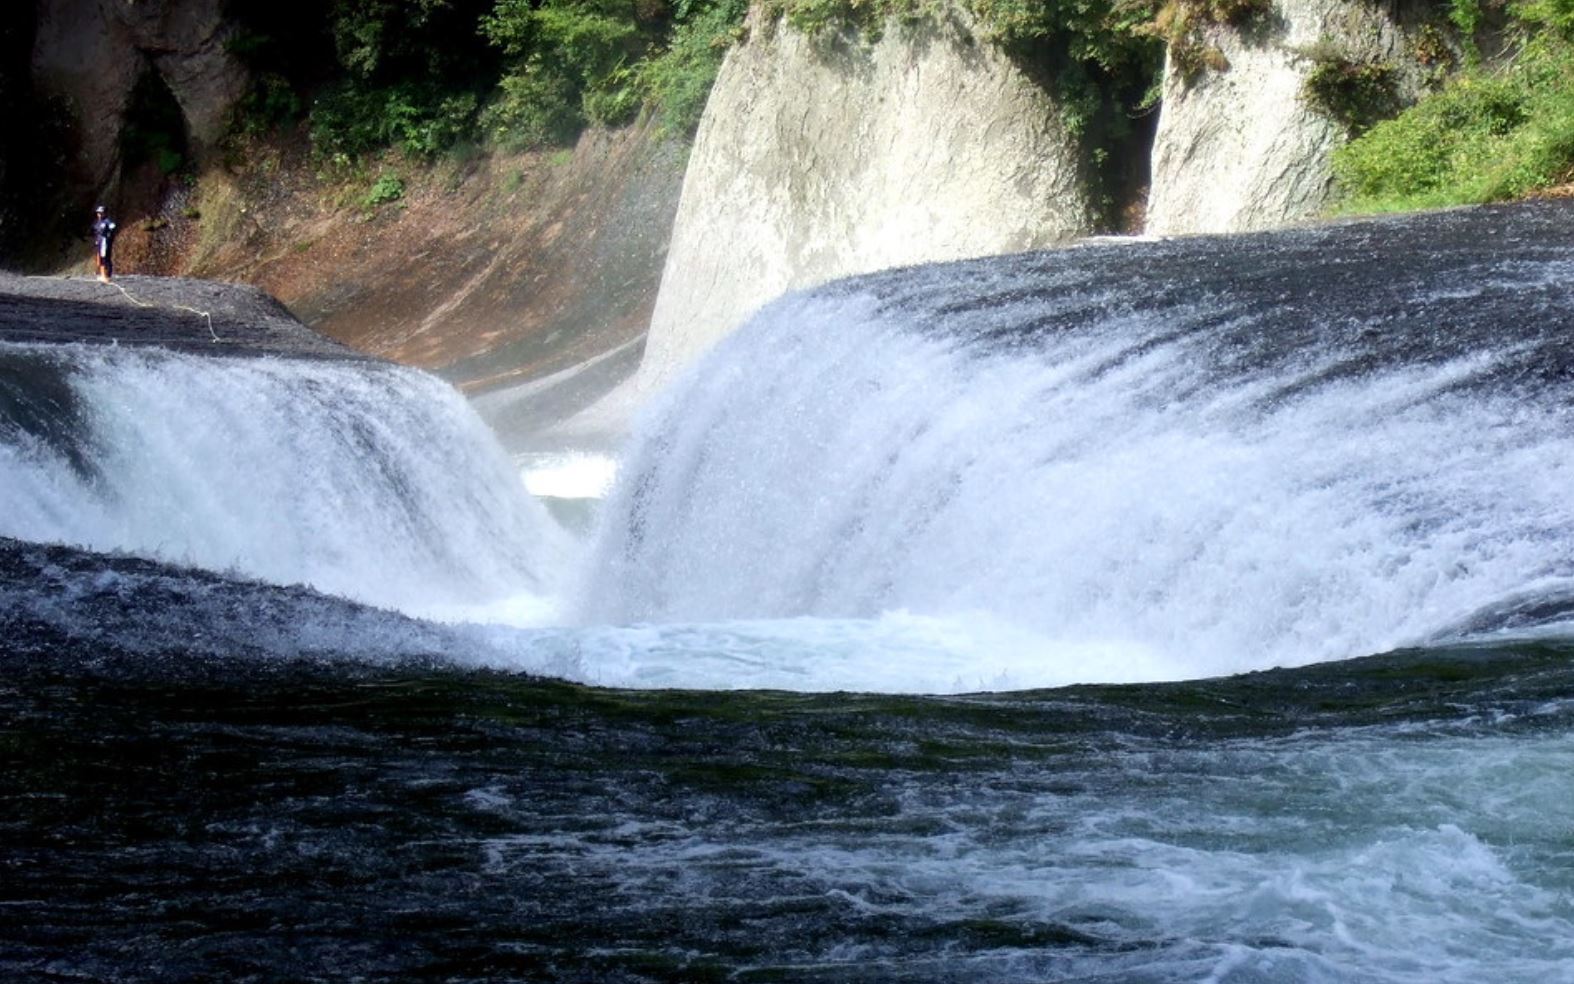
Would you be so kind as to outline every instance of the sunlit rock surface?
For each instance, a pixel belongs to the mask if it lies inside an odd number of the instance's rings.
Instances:
[[[729,52],[702,121],[686,178],[641,372],[647,385],[672,373],[766,301],[787,290],[881,268],[1020,250],[1053,244],[1089,230],[1090,207],[1076,145],[1053,98],[998,52],[953,21],[938,27],[890,25],[880,41],[866,48],[834,40],[815,41],[783,25],[755,24],[750,40]]]
[[[1315,46],[1328,37],[1340,39],[1329,50],[1354,63],[1386,64],[1394,69],[1399,98],[1415,87],[1413,58],[1407,53],[1409,32],[1390,6],[1335,0],[1277,0],[1269,14],[1241,29],[1216,25],[1203,31],[1202,40],[1229,62],[1224,70],[1204,69],[1188,79],[1170,58],[1164,76],[1161,117],[1154,146],[1147,232],[1163,234],[1246,231],[1274,228],[1316,215],[1328,201],[1331,190],[1330,154],[1347,137],[1343,126],[1317,110],[1301,96],[1303,84],[1315,65]]]

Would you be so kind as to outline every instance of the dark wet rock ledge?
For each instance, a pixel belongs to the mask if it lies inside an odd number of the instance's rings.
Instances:
[[[33,277],[0,272],[0,342],[21,342],[149,345],[186,351],[236,355],[269,354],[338,359],[372,359],[306,327],[272,296],[252,286],[182,278],[124,276],[107,285],[87,277]]]

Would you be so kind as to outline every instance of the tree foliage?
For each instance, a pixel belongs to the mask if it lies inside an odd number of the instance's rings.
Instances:
[[[625,0],[500,0],[481,23],[482,35],[514,61],[499,83],[499,96],[484,116],[488,136],[505,144],[541,144],[565,139],[587,122],[620,123],[638,109],[638,100],[631,87],[628,66],[642,58],[660,32],[662,7]]]
[[[304,116],[316,151],[326,159],[349,161],[383,147],[396,146],[419,157],[481,137],[509,146],[533,146],[567,141],[588,123],[620,123],[651,106],[673,130],[693,127],[727,44],[736,38],[748,0],[328,0],[230,0],[231,14],[243,27],[229,47],[251,65],[257,85],[243,104],[241,126],[255,130],[287,124]]]
[[[673,26],[665,45],[638,65],[636,82],[647,103],[657,108],[666,126],[673,131],[688,131],[697,125],[726,48],[739,39],[749,0],[678,0],[674,13]]]

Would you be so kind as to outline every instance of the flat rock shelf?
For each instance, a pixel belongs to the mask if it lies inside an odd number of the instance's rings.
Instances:
[[[0,341],[24,343],[74,343],[155,346],[185,351],[221,354],[271,354],[334,359],[373,360],[306,327],[270,294],[251,286],[181,278],[125,276],[106,284],[91,278],[23,276],[0,272]]]

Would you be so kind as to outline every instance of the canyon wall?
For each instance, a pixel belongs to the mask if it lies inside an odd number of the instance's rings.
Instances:
[[[206,277],[241,280],[263,286],[312,327],[361,350],[435,371],[470,391],[506,388],[603,362],[594,379],[587,373],[553,393],[554,414],[571,413],[634,370],[656,295],[683,176],[683,146],[649,120],[628,128],[587,130],[572,149],[488,155],[407,171],[399,200],[378,206],[336,204],[307,159],[253,159],[246,169],[209,168],[198,183],[198,223],[174,212],[156,235],[193,238],[177,271]]]
[[[891,24],[875,44],[813,39],[782,24],[752,22],[750,39],[729,51],[710,98],[689,163],[641,370],[641,388],[651,387],[698,354],[765,302],[791,289],[881,268],[1050,246],[1089,231],[1093,216],[1079,149],[1054,98],[993,47],[976,40],[958,14],[932,25]]]
[[[1089,150],[1070,129],[1056,95],[979,35],[960,6],[948,3],[922,23],[888,22],[877,41],[812,36],[752,13],[747,38],[728,51],[686,164],[681,144],[646,122],[624,131],[589,131],[574,149],[516,155],[488,152],[469,162],[421,170],[390,158],[368,162],[367,182],[386,165],[405,176],[408,190],[395,206],[356,206],[364,190],[325,191],[297,151],[265,148],[237,166],[206,160],[195,199],[166,202],[163,214],[126,226],[125,258],[148,272],[189,272],[261,283],[317,328],[371,352],[430,368],[491,397],[511,419],[569,416],[613,387],[641,357],[638,380],[616,393],[586,431],[614,433],[636,402],[768,301],[789,290],[889,267],[1047,247],[1096,231]],[[1373,6],[1360,0],[1279,0],[1243,27],[1198,26],[1214,67],[1188,73],[1166,66],[1147,205],[1147,232],[1175,234],[1273,228],[1316,216],[1330,199],[1329,156],[1346,131],[1302,98],[1304,82],[1333,43],[1351,63],[1393,65],[1405,94],[1418,85],[1413,28],[1403,24],[1403,4]],[[39,0],[32,68],[38,85],[68,100],[80,135],[77,183],[103,192],[118,180],[121,130],[136,79],[154,72],[178,103],[197,154],[221,138],[246,74],[225,47],[233,31],[219,0]]]
[[[119,176],[121,131],[136,83],[147,71],[156,73],[180,107],[191,148],[201,154],[225,134],[235,102],[245,93],[248,73],[228,47],[236,28],[225,16],[225,0],[39,0],[32,62],[35,81],[46,92],[60,98],[69,108],[77,143],[72,184],[99,193],[109,190]]]

